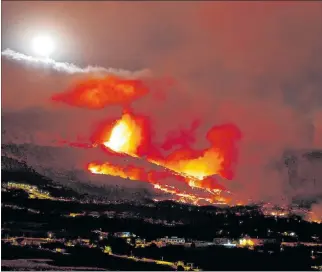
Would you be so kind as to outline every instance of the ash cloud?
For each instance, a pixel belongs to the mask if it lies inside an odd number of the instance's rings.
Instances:
[[[287,167],[282,163],[285,150],[301,151],[321,149],[321,114],[322,100],[321,91],[322,83],[318,74],[322,67],[322,59],[319,53],[322,49],[322,24],[321,3],[268,3],[205,3],[196,5],[195,12],[185,8],[176,20],[184,20],[190,27],[182,26],[183,39],[159,58],[156,54],[151,67],[159,71],[173,75],[181,83],[185,93],[182,103],[177,96],[172,104],[181,105],[171,109],[168,115],[185,115],[187,120],[199,116],[203,123],[218,122],[232,122],[239,127],[243,135],[239,148],[240,152],[235,180],[229,184],[233,191],[243,199],[268,200],[278,202],[288,202],[300,194],[314,197],[309,179],[302,183],[301,190],[290,185]],[[315,195],[321,193],[321,174],[311,164],[303,162],[302,167],[313,176],[318,176]],[[160,127],[165,118],[160,117]],[[298,176],[297,180],[303,180],[304,176]],[[180,28],[180,22],[176,26]]]
[[[86,62],[103,64],[108,61],[113,67],[149,67],[155,77],[171,77],[176,83],[171,86],[151,83],[152,88],[161,89],[162,99],[153,99],[149,96],[133,104],[134,109],[143,114],[150,115],[156,129],[155,134],[156,139],[163,139],[168,131],[188,129],[195,120],[200,121],[200,125],[194,132],[194,139],[200,139],[213,123],[234,123],[241,129],[243,137],[239,145],[239,157],[235,179],[227,184],[236,195],[243,199],[268,200],[279,202],[290,201],[299,195],[314,197],[312,190],[321,193],[321,175],[316,166],[306,163],[306,159],[300,159],[302,167],[301,175],[314,175],[319,186],[308,186],[309,178],[296,188],[290,184],[289,170],[284,163],[285,151],[300,152],[304,150],[322,150],[322,84],[320,74],[322,70],[322,4],[318,2],[246,2],[241,3],[205,2],[190,2],[120,3],[98,2],[94,4],[66,2],[64,8],[61,4],[45,3],[37,5],[39,10],[48,13],[48,18],[55,18],[69,7],[71,20],[62,16],[61,23],[66,25],[66,31],[79,33],[78,39],[83,41],[77,48]],[[31,107],[40,107],[51,113],[40,116],[44,121],[40,131],[49,131],[57,127],[60,132],[68,133],[75,137],[79,134],[86,134],[94,120],[119,114],[119,110],[114,108],[90,114],[86,111],[52,108],[46,101],[47,97],[64,89],[73,75],[54,75],[41,70],[15,66],[10,68],[3,67],[4,81],[2,90],[4,110],[19,112],[22,120]],[[105,31],[99,30],[103,26],[114,26]],[[9,122],[4,122],[3,127],[10,126]],[[33,127],[32,119],[26,120]],[[304,180],[297,175],[296,181]],[[197,140],[196,144],[205,145]],[[78,123],[71,120],[83,120]]]

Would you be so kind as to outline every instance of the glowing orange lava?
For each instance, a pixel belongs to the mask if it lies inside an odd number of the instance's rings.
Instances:
[[[68,91],[54,95],[51,99],[56,102],[62,102],[72,106],[94,109],[99,109],[112,105],[118,105],[123,107],[123,113],[120,119],[114,120],[108,120],[100,124],[91,137],[91,147],[102,146],[109,152],[113,152],[117,155],[134,157],[143,160],[164,170],[149,170],[133,165],[121,166],[108,162],[101,163],[93,162],[88,164],[87,169],[94,174],[102,174],[121,177],[125,179],[152,183],[155,189],[173,195],[177,201],[198,204],[202,202],[211,204],[228,200],[218,196],[226,188],[218,183],[216,177],[227,179],[233,179],[234,166],[237,161],[237,151],[236,144],[241,138],[241,134],[238,128],[232,124],[227,124],[219,126],[213,126],[206,135],[209,146],[200,150],[190,147],[196,138],[192,135],[199,125],[200,121],[192,122],[191,130],[181,132],[178,137],[171,134],[161,143],[154,142],[151,131],[154,129],[148,117],[135,114],[130,109],[130,104],[135,100],[149,93],[142,81],[121,79],[117,77],[108,76],[103,78],[92,78],[79,82]],[[171,185],[163,184],[168,178],[185,185],[191,192],[183,191]],[[162,154],[162,150],[169,151],[167,155]]]
[[[132,156],[136,156],[137,150],[142,140],[142,132],[141,128],[137,122],[132,118],[130,114],[125,113],[120,120],[118,120],[112,129],[109,137],[106,142],[103,143],[105,146],[116,152],[124,153]]]
[[[221,169],[221,164],[223,161],[221,154],[214,150],[210,149],[205,151],[199,156],[181,156],[181,158],[176,156],[180,152],[175,152],[169,157],[165,160],[157,163],[159,163],[165,167],[170,169],[176,172],[201,180],[206,177],[211,175],[218,174]]]
[[[208,177],[215,175],[219,175],[226,178],[224,174],[227,169],[225,169],[225,165],[230,165],[226,162],[230,158],[226,156],[225,149],[219,148],[214,145],[204,150],[194,150],[190,148],[184,148],[173,151],[172,153],[165,157],[161,155],[153,156],[149,156],[149,153],[145,154],[138,152],[140,146],[145,146],[146,131],[141,125],[143,121],[134,115],[127,112],[123,114],[122,118],[113,123],[115,125],[108,125],[101,128],[102,132],[100,137],[95,141],[118,153],[123,153],[135,157],[142,157],[142,155],[146,155],[145,159],[151,163],[164,167],[177,173],[185,178],[187,184],[191,187],[210,189],[217,189],[218,185],[212,183]],[[214,129],[212,128],[210,133],[214,133]],[[219,142],[221,138],[216,138],[217,142]],[[153,150],[158,149],[154,145]]]
[[[199,193],[181,191],[173,186],[162,184],[164,176],[175,178],[176,180],[177,176],[169,173],[167,173],[164,175],[156,175],[156,173],[152,171],[147,172],[142,168],[130,165],[124,167],[120,166],[107,162],[102,164],[93,162],[88,164],[87,168],[91,173],[95,174],[99,174],[115,176],[120,177],[126,179],[144,182],[148,182],[153,184],[154,189],[161,191],[167,194],[173,195],[177,198],[173,199],[184,203],[191,203],[197,205],[201,202],[212,204],[219,204],[227,201],[219,196],[221,189],[214,190],[213,192],[206,192],[203,197],[197,194]]]

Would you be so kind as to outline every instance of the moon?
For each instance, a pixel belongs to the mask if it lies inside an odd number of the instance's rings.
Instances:
[[[36,54],[39,56],[49,58],[52,53],[54,52],[55,48],[54,42],[52,38],[49,36],[36,36],[32,41],[32,48],[35,54]]]

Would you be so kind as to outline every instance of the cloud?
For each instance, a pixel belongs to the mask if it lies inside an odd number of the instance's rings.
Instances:
[[[322,67],[322,60],[320,52],[322,48],[322,28],[321,3],[312,4],[304,3],[209,3],[196,4],[195,11],[185,18],[188,13],[184,10],[176,19],[187,23],[183,26],[178,22],[173,28],[182,33],[183,38],[163,54],[156,54],[151,62],[151,69],[174,76],[181,85],[185,95],[173,97],[172,105],[177,105],[169,109],[165,104],[160,113],[160,126],[167,124],[162,120],[168,120],[172,124],[171,116],[185,116],[186,125],[192,118],[200,118],[204,124],[232,122],[238,126],[244,135],[240,145],[240,155],[235,181],[231,183],[232,191],[245,199],[251,198],[257,200],[268,199],[276,201],[284,201],[292,198],[299,193],[290,186],[287,169],[278,166],[286,150],[321,149],[321,132],[320,125],[322,121],[320,114],[322,105],[321,89],[322,83],[318,75]],[[303,183],[301,195],[306,195],[305,187]],[[168,38],[164,33],[163,38]],[[306,165],[309,170],[311,165]]]
[[[36,65],[39,67],[49,68],[59,72],[71,74],[82,74],[109,75],[115,75],[122,76],[128,78],[137,78],[142,76],[146,76],[150,74],[149,70],[145,69],[140,71],[134,72],[127,71],[121,69],[107,68],[96,66],[88,66],[84,68],[79,67],[73,64],[64,62],[58,62],[52,59],[48,58],[41,58],[30,56],[14,51],[10,49],[6,49],[0,53],[1,55],[12,60],[24,63],[26,65]]]

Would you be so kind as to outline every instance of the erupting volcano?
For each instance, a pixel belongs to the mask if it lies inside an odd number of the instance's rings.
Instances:
[[[151,170],[138,165],[117,165],[110,161],[100,162],[89,162],[86,169],[94,174],[117,176],[131,180],[151,183],[155,189],[174,196],[174,200],[197,204],[208,203],[228,202],[228,198],[224,198],[219,194],[225,190],[225,186],[218,183],[217,178],[232,180],[237,159],[237,143],[241,138],[241,133],[235,125],[231,124],[218,125],[211,127],[206,135],[208,146],[202,149],[197,149],[184,142],[183,136],[175,138],[170,135],[162,142],[156,142],[151,132],[156,129],[151,122],[149,117],[135,113],[130,107],[133,101],[149,94],[149,90],[142,80],[130,80],[107,76],[103,78],[93,78],[79,82],[67,91],[53,96],[52,101],[65,103],[71,106],[93,109],[100,109],[113,105],[117,105],[123,107],[123,114],[119,119],[103,122],[91,136],[91,141],[94,147],[100,146],[114,156],[126,156],[135,158],[137,162],[144,161],[151,166]],[[158,170],[152,169],[155,165]],[[174,184],[180,184],[180,188]]]

